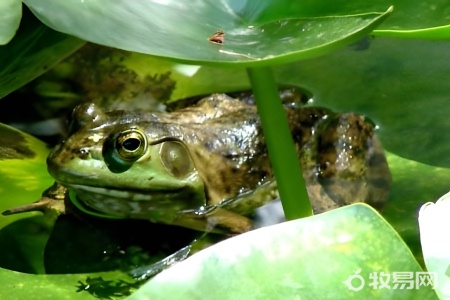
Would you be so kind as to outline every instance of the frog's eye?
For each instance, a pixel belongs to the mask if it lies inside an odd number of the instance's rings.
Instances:
[[[117,137],[115,143],[115,147],[116,151],[120,157],[124,160],[130,161],[134,161],[138,159],[143,155],[144,155],[147,149],[147,139],[144,133],[137,129],[130,129],[120,133]]]
[[[178,178],[186,177],[189,174],[194,170],[194,166],[188,151],[184,144],[180,142],[174,141],[166,141],[161,145],[160,152],[160,158],[165,168],[173,175]]]

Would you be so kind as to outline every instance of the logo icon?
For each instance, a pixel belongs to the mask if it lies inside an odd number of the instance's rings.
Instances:
[[[356,269],[358,270],[355,270],[353,275],[351,275],[344,281],[343,282],[347,287],[350,290],[357,292],[361,290],[364,286],[365,285],[365,281],[363,277],[359,274],[361,271],[361,269]],[[359,280],[359,284],[358,286],[358,282]]]

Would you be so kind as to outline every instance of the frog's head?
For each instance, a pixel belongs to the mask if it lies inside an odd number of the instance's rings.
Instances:
[[[93,104],[81,104],[74,110],[69,137],[52,151],[47,160],[49,173],[60,183],[76,193],[78,199],[91,208],[109,216],[128,218],[144,218],[169,223],[178,212],[198,208],[206,204],[204,187],[186,146],[175,134],[169,134],[173,129],[167,130],[167,125],[157,122],[156,115],[118,111],[105,113]]]

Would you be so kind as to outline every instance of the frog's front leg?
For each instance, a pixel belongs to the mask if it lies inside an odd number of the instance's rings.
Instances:
[[[21,206],[4,211],[1,215],[10,215],[20,213],[33,211],[50,212],[54,212],[59,215],[60,214],[65,214],[66,210],[65,200],[67,192],[67,188],[56,182],[53,185],[43,192],[41,198],[37,201],[33,203]]]
[[[185,227],[201,231],[219,233],[224,233],[239,234],[251,230],[253,225],[252,221],[247,217],[225,209],[216,207],[212,207],[204,210],[188,211],[180,212],[173,222],[171,224]]]

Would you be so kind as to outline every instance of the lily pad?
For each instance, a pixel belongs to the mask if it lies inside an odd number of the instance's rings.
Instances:
[[[388,16],[392,9],[382,12],[375,12],[347,15],[343,13],[336,15],[318,17],[311,15],[297,17],[282,10],[263,18],[258,17],[268,5],[263,3],[257,7],[247,2],[225,1],[220,2],[198,1],[194,3],[181,1],[169,4],[158,1],[134,1],[130,2],[90,1],[82,2],[74,0],[66,1],[42,1],[27,0],[26,3],[43,22],[52,28],[96,43],[126,50],[150,54],[192,63],[227,64],[263,65],[286,62],[317,56],[335,49],[368,34]],[[208,37],[212,36],[218,30],[224,31],[225,40],[218,45],[208,41]],[[383,6],[381,11],[386,10],[388,6]]]
[[[422,299],[438,299],[430,286],[415,286],[415,276],[422,270],[413,257],[408,248],[386,221],[369,206],[357,204],[315,216],[260,229],[224,241],[196,254],[156,276],[128,299],[197,299],[207,295],[223,295],[228,299],[259,299],[263,298],[278,299]],[[396,274],[411,274],[410,281],[396,281]],[[383,278],[390,288],[383,288],[380,283]]]

